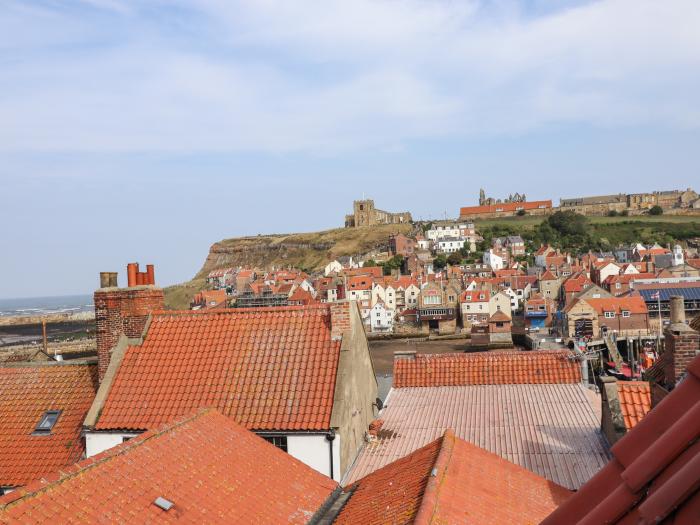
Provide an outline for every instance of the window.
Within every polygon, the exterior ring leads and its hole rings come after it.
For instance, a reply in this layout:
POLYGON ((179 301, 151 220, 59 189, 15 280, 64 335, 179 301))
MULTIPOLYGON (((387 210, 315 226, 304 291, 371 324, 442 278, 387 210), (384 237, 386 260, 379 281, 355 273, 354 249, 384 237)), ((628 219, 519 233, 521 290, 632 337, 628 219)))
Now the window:
POLYGON ((610 311, 606 311, 604 314, 605 318, 615 318, 615 312, 610 311))
POLYGON ((619 282, 615 284, 615 288, 617 289, 621 289, 621 282, 620 284, 619 282))
POLYGON ((423 300, 424 304, 429 304, 434 305, 441 304, 441 299, 439 296, 435 295, 433 296, 425 296, 423 300))
POLYGON ((622 317, 627 318, 629 318, 631 314, 630 313, 629 311, 622 311, 622 317))
POLYGON ((50 434, 52 429, 56 423, 61 413, 61 410, 52 410, 44 413, 44 414, 37 425, 33 433, 33 434, 38 435, 46 435, 50 434))
POLYGON ((126 442, 132 439, 133 436, 123 436, 122 439, 122 443, 126 442))
POLYGON ((288 451, 287 446, 287 436, 262 436, 264 439, 278 448, 286 452, 288 451))

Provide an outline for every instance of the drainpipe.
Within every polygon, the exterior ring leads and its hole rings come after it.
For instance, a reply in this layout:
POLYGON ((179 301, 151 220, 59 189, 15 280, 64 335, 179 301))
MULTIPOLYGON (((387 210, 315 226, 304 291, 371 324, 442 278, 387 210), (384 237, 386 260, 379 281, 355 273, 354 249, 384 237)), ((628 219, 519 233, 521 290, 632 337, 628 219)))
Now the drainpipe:
POLYGON ((331 429, 326 435, 326 439, 329 443, 330 477, 332 479, 334 479, 333 456, 333 442, 336 437, 335 430, 331 429))

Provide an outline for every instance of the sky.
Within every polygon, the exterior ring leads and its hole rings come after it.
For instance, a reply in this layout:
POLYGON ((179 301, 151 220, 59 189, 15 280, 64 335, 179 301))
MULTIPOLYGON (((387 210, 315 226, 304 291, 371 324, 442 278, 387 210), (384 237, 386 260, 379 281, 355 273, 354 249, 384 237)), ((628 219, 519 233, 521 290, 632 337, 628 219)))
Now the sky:
POLYGON ((480 187, 495 198, 519 191, 530 199, 567 197, 700 186, 700 4, 697 0, 373 0, 238 0, 20 0, 0 0, 0 298, 89 293, 99 285, 99 271, 119 271, 123 283, 127 262, 155 263, 158 285, 187 281, 201 268, 210 245, 221 239, 245 235, 321 230, 341 226, 355 199, 371 197, 380 209, 412 212, 414 218, 456 217, 460 206, 476 204, 480 187))

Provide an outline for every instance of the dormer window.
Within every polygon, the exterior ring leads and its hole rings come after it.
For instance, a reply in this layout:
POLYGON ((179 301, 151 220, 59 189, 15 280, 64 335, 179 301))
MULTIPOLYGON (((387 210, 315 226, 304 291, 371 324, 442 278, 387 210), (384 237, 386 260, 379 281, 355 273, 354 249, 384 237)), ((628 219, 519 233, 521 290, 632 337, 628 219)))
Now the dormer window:
POLYGON ((622 312, 622 317, 627 318, 629 318, 631 314, 630 315, 630 311, 624 310, 622 312))
POLYGON ((51 434, 51 431, 55 425, 61 413, 61 410, 51 410, 45 412, 39 421, 37 425, 34 430, 33 435, 47 435, 51 434))

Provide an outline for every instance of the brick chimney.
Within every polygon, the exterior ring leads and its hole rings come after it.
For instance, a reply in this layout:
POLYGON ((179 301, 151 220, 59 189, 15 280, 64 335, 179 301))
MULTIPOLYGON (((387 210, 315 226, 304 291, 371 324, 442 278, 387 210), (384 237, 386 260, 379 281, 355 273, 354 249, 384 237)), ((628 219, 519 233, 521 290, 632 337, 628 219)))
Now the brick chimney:
POLYGON ((109 364, 111 351, 123 334, 129 337, 137 338, 141 336, 151 312, 155 310, 160 310, 164 308, 164 297, 162 289, 155 287, 154 266, 148 264, 146 272, 139 272, 138 263, 130 263, 127 268, 128 282, 128 288, 118 288, 117 272, 100 272, 100 288, 94 292, 94 300, 96 324, 96 340, 97 344, 99 380, 102 380, 109 364))
POLYGON ((700 334, 685 323, 684 298, 680 296, 671 296, 670 301, 670 323, 665 330, 665 363, 664 372, 666 383, 675 386, 685 373, 688 365, 693 358, 700 353, 700 334))
POLYGON ((344 300, 330 303, 331 323, 331 340, 336 341, 341 340, 344 333, 351 331, 351 308, 357 308, 355 301, 350 301, 344 300))

